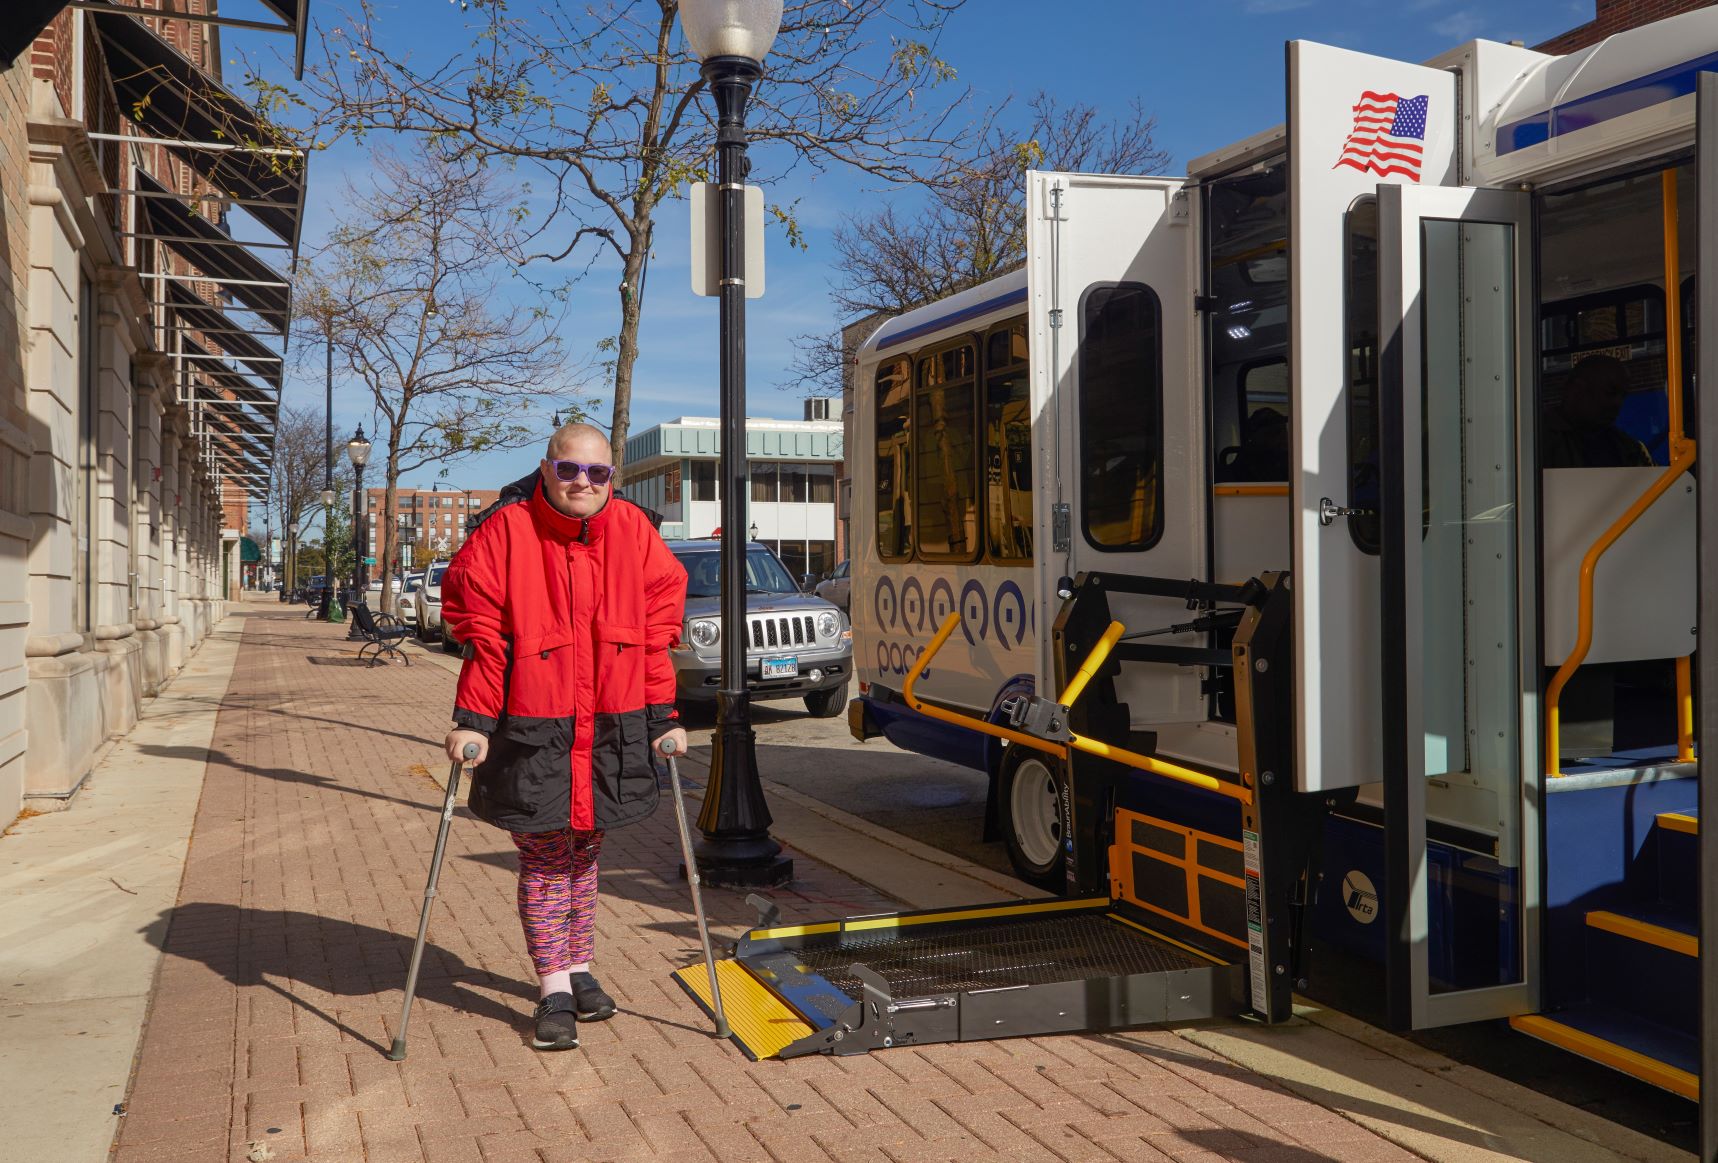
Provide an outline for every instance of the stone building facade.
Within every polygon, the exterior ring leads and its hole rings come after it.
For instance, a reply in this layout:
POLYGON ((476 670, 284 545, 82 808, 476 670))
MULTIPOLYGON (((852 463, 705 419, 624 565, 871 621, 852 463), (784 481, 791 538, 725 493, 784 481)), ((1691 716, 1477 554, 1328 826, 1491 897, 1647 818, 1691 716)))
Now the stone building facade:
MULTIPOLYGON (((221 410, 240 395, 203 376, 187 354, 194 342, 219 357, 227 346, 211 334, 182 340, 163 302, 166 287, 185 287, 205 302, 225 302, 197 268, 155 239, 134 191, 140 174, 189 199, 214 187, 167 148, 118 141, 128 133, 148 141, 149 125, 123 116, 93 14, 66 9, 0 72, 0 825, 25 808, 52 809, 73 797, 107 744, 132 729, 142 704, 176 673, 221 618, 238 582, 239 539, 269 436, 235 441, 236 424, 264 421, 221 410)), ((212 25, 148 20, 149 34, 196 66, 219 69, 212 25)), ((179 0, 179 10, 207 11, 211 0, 179 0)))

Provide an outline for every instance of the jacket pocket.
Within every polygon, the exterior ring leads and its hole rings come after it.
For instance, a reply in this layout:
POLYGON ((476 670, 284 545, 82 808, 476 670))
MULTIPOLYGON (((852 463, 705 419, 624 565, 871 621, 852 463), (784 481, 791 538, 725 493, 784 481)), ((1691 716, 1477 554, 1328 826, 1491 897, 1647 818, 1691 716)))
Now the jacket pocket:
POLYGON ((645 711, 639 710, 612 713, 598 712, 594 720, 592 759, 592 783, 596 828, 603 829, 618 827, 644 819, 654 811, 658 798, 657 776, 650 752, 645 711))
POLYGON ((507 716, 491 738, 489 755, 474 771, 470 805, 474 814, 486 822, 515 831, 538 831, 567 826, 570 810, 571 784, 571 753, 574 736, 574 717, 507 716))

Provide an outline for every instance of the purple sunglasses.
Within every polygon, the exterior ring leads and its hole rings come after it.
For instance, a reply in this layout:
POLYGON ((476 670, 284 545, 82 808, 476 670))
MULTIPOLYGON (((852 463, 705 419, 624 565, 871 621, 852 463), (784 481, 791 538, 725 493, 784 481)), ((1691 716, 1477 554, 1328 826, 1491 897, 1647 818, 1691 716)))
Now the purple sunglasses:
POLYGON ((549 460, 558 480, 569 483, 577 480, 580 475, 584 475, 592 486, 601 487, 609 483, 615 470, 613 465, 601 463, 584 464, 570 460, 549 460))

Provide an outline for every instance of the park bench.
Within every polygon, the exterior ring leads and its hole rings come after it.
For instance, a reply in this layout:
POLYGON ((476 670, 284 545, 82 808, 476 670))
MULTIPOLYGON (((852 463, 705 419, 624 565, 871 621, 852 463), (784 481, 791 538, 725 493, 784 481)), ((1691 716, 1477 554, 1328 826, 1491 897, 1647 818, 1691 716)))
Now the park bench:
POLYGON ((366 604, 358 602, 350 606, 349 611, 363 640, 358 652, 359 659, 363 659, 368 651, 375 650, 369 657, 370 664, 374 665, 386 656, 399 658, 409 666, 411 661, 408 655, 398 649, 398 644, 410 631, 393 616, 388 614, 374 615, 366 604))

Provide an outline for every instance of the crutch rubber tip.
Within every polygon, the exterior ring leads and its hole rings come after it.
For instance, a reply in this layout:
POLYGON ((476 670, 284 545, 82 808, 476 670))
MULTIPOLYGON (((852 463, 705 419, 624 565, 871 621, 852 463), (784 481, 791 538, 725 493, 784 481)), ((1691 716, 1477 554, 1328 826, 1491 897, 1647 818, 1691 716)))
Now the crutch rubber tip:
POLYGON ((404 1038, 396 1038, 393 1042, 392 1047, 387 1056, 389 1060, 398 1062, 404 1060, 406 1056, 406 1046, 404 1038))
POLYGON ((719 1039, 725 1039, 731 1036, 728 1026, 725 1020, 719 1020, 716 1022, 715 1033, 719 1039))

